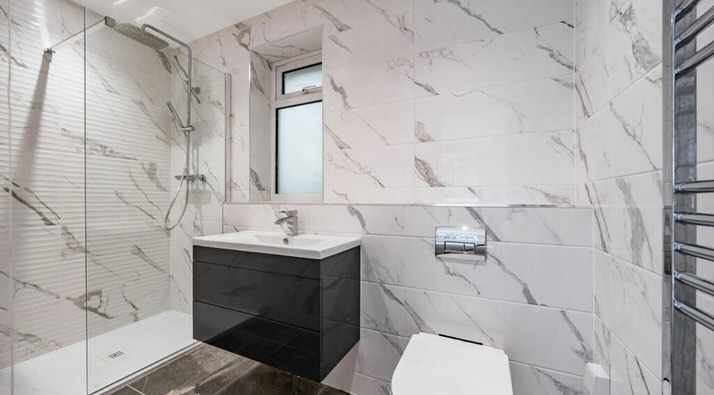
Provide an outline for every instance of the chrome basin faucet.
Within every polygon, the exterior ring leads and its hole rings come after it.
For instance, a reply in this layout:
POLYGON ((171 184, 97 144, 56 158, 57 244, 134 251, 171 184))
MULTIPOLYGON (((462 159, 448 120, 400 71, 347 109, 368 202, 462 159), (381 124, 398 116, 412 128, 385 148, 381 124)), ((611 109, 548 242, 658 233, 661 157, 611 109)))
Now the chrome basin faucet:
POLYGON ((283 217, 279 217, 275 222, 275 224, 280 225, 286 223, 285 233, 289 236, 297 236, 299 231, 298 226, 298 217, 297 210, 281 210, 280 213, 286 215, 283 217))

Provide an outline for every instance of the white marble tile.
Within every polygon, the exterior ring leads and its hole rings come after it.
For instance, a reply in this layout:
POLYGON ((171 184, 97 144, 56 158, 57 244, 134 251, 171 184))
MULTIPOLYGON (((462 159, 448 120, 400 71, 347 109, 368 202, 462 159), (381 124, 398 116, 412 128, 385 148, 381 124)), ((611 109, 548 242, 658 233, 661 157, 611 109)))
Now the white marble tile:
POLYGON ((414 5, 414 0, 353 0, 348 2, 337 0, 314 0, 311 3, 325 21, 339 31, 344 31, 352 29, 373 21, 385 19, 389 17, 405 13, 413 9, 414 5))
POLYGON ((322 25, 329 20, 322 15, 306 1, 295 1, 270 11, 238 24, 235 28, 241 32, 236 38, 240 38, 241 45, 251 49, 255 47, 259 47, 264 44, 282 39, 286 37, 298 34, 310 29, 322 25))
POLYGON ((361 327, 380 332, 396 335, 409 336, 413 331, 413 327, 410 323, 407 312, 404 305, 404 289, 402 288, 377 283, 361 282, 361 327))
POLYGON ((337 151, 325 152, 324 173, 324 182, 327 187, 336 189, 345 188, 370 188, 411 187, 413 183, 413 169, 414 147, 409 144, 404 145, 381 146, 362 148, 346 149, 337 151))
POLYGON ((324 76, 323 91, 325 108, 336 109, 341 108, 345 109, 365 107, 379 104, 412 99, 414 95, 413 80, 414 66, 412 56, 406 58, 402 57, 389 60, 389 61, 336 73, 326 72, 324 76), (365 78, 366 74, 370 78, 365 78))
POLYGON ((287 204, 282 205, 274 204, 226 204, 224 208, 224 221, 226 225, 237 226, 241 228, 274 230, 279 231, 281 227, 273 223, 280 216, 279 211, 285 209, 298 209, 299 225, 301 231, 315 233, 375 234, 388 235, 404 235, 404 206, 374 206, 287 204))
POLYGON ((574 19, 574 5, 572 0, 549 0, 536 2, 527 0, 515 0, 506 2, 495 0, 480 1, 476 2, 463 0, 451 1, 439 0, 435 1, 423 0, 416 0, 416 13, 417 50, 433 49, 457 43, 469 42, 477 39, 492 38, 500 35, 556 22, 574 19))
POLYGON ((662 130, 662 87, 661 68, 658 67, 616 98, 607 106, 591 117, 578 128, 578 172, 580 181, 594 180, 640 173, 661 169, 663 152, 661 134, 652 131, 662 130))
POLYGON ((663 248, 662 233, 662 172, 652 172, 643 174, 598 182, 587 185, 587 190, 594 206, 594 234, 595 248, 606 252, 635 265, 656 273, 662 273, 662 253, 663 248))
POLYGON ((602 363, 606 370, 610 376, 610 394, 655 393, 661 393, 661 379, 655 374, 623 344, 623 342, 606 328, 601 325, 596 325, 596 336, 599 336, 603 354, 602 363))
MULTIPOLYGON (((238 24, 229 28, 191 43, 192 50, 193 54, 196 59, 217 69, 236 75, 243 75, 244 69, 243 65, 247 63, 249 58, 250 32, 250 27, 238 24)), ((243 77, 248 78, 247 73, 243 77)))
POLYGON ((475 207, 414 207, 406 207, 404 219, 405 234, 410 236, 433 237, 435 226, 471 226, 486 229, 488 241, 514 242, 563 245, 588 247, 592 245, 592 227, 591 218, 592 212, 590 208, 533 208, 475 207))
POLYGON ((415 331, 444 334, 475 341, 504 350, 512 361, 536 365, 577 375, 582 374, 586 362, 592 359, 592 318, 590 313, 567 312, 562 310, 512 303, 412 289, 405 289, 406 298, 404 303, 414 323, 415 331))
POLYGON ((410 101, 401 101, 353 109, 345 109, 339 106, 326 106, 324 113, 324 147, 325 151, 340 149, 346 149, 410 143, 414 141, 414 103, 410 101))
POLYGON ((574 131, 562 131, 560 132, 534 133, 471 139, 451 140, 415 144, 415 185, 420 186, 429 186, 433 187, 478 185, 491 186, 497 185, 560 184, 574 183, 574 131))
MULTIPOLYGON (((661 334, 662 316, 661 308, 662 292, 661 277, 595 250, 594 257, 594 283, 595 311, 601 319, 605 327, 621 340, 643 365, 653 372, 661 372, 661 334)), ((612 365, 616 363, 612 354, 610 358, 612 365)))
POLYGON ((365 329, 360 330, 360 340, 358 344, 358 355, 354 372, 385 381, 390 381, 395 368, 408 342, 408 338, 399 337, 365 329))
MULTIPOLYGON (((468 262, 446 258, 434 258, 434 238, 370 237, 363 238, 362 251, 363 280, 412 288, 476 296, 492 299, 592 312, 592 253, 589 248, 503 243, 489 243, 487 249, 488 257, 485 262, 468 262)), ((370 293, 383 300, 379 286, 375 284, 368 289, 363 288, 363 295, 370 293)), ((381 329, 385 326, 377 326, 376 329, 398 334, 403 332, 381 329)))
POLYGON ((571 77, 566 75, 552 78, 486 88, 476 89, 463 95, 455 94, 421 98, 416 100, 414 112, 415 131, 416 139, 421 142, 533 132, 573 129, 573 82, 571 77))
POLYGON ((443 204, 460 205, 493 204, 497 202, 501 204, 571 204, 577 201, 575 187, 571 184, 550 184, 546 185, 477 185, 453 187, 430 187, 424 188, 420 187, 414 188, 414 204, 443 204))
POLYGON ((406 273, 406 261, 407 257, 404 253, 412 239, 401 237, 390 237, 370 235, 363 235, 361 238, 361 279, 368 282, 391 285, 400 285, 404 284, 406 273))
POLYGON ((380 19, 374 22, 344 31, 337 32, 327 35, 323 43, 323 57, 324 67, 332 72, 339 72, 386 61, 396 58, 403 58, 410 59, 414 57, 413 13, 409 13, 380 19))
POLYGON ((516 362, 511 362, 510 367, 513 390, 515 395, 539 395, 562 394, 583 394, 585 390, 583 384, 583 377, 546 369, 530 365, 523 364, 516 362))
POLYGON ((475 89, 537 79, 561 76, 570 73, 574 70, 573 49, 573 27, 568 23, 556 23, 523 31, 475 41, 464 44, 444 47, 418 53, 415 65, 415 84, 421 89, 416 92, 417 96, 423 96, 452 93, 463 94, 475 89))
POLYGON ((391 395, 391 389, 390 382, 381 380, 355 372, 355 367, 357 363, 359 348, 358 344, 341 360, 322 382, 322 383, 356 395, 391 395))
POLYGON ((654 7, 646 0, 599 2, 578 2, 576 7, 582 21, 579 25, 577 36, 578 62, 578 73, 582 82, 581 96, 587 97, 593 111, 597 111, 607 105, 611 99, 648 73, 661 62, 662 7, 654 7))
POLYGON ((320 51, 322 47, 323 31, 322 27, 315 27, 296 34, 276 40, 263 43, 260 45, 251 47, 252 51, 271 63, 286 60, 308 54, 316 51, 320 51))
MULTIPOLYGON (((704 394, 714 391, 714 379, 711 362, 714 358, 713 352, 714 348, 714 332, 698 324, 696 326, 696 359, 697 363, 696 368, 696 386, 698 394, 704 394)), ((707 307, 707 311, 711 311, 711 300, 707 307)))
POLYGON ((324 191, 323 200, 327 203, 343 203, 366 204, 410 204, 414 202, 414 190, 410 187, 388 188, 375 187, 359 188, 341 187, 343 188, 332 188, 324 191))

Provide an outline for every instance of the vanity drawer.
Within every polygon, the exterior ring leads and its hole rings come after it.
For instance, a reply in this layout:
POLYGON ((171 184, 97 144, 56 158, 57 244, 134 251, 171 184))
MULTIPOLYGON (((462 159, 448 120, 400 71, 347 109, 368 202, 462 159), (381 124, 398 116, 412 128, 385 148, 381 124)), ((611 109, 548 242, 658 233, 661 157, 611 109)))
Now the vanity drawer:
POLYGON ((245 313, 317 331, 320 331, 320 296, 321 284, 320 280, 311 279, 213 264, 194 261, 194 300, 220 306, 245 313))
POLYGON ((292 372, 316 381, 321 381, 321 337, 319 332, 313 331, 216 306, 194 301, 193 305, 194 323, 194 339, 255 360, 277 368, 292 372))
POLYGON ((320 280, 320 265, 318 260, 267 254, 229 250, 197 246, 193 246, 193 260, 202 262, 218 264, 232 267, 286 275, 320 280))

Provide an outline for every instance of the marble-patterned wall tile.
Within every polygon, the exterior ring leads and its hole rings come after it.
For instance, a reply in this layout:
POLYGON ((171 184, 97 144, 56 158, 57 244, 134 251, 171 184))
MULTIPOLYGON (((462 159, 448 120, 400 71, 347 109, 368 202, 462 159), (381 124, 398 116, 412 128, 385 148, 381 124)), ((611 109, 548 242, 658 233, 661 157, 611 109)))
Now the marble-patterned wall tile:
POLYGON ((472 41, 468 43, 419 52, 415 61, 415 83, 422 89, 416 93, 418 97, 432 95, 452 93, 465 94, 475 89, 529 80, 562 76, 574 71, 573 28, 569 21, 542 26, 519 32, 500 35, 489 39, 472 41))
POLYGON ((610 377, 610 383, 609 394, 656 394, 661 393, 662 387, 660 379, 658 378, 659 374, 654 374, 643 362, 630 351, 620 339, 600 323, 596 319, 596 329, 595 334, 600 350, 595 353, 601 354, 599 363, 605 367, 610 377))
POLYGON ((510 368, 514 394, 546 395, 555 394, 564 394, 581 395, 585 393, 582 376, 568 374, 561 372, 537 367, 516 362, 511 362, 510 368))
POLYGON ((591 209, 587 207, 566 207, 558 208, 536 207, 447 207, 407 206, 405 211, 404 226, 409 236, 433 237, 435 226, 470 226, 486 229, 490 241, 531 243, 589 247, 592 243, 592 234, 591 209))
POLYGON ((446 334, 478 341, 504 349, 518 366, 520 388, 538 382, 537 388, 545 393, 562 384, 569 388, 578 388, 575 379, 581 375, 584 363, 592 358, 592 284, 591 225, 592 209, 585 207, 528 207, 516 208, 494 207, 429 207, 392 205, 302 204, 227 204, 224 209, 225 233, 253 229, 280 231, 280 227, 273 223, 281 209, 298 209, 300 231, 308 233, 359 235, 362 239, 361 325, 366 344, 346 357, 325 382, 353 392, 364 379, 371 385, 356 393, 370 394, 390 379, 399 354, 390 354, 395 347, 403 349, 408 337, 420 331, 446 334), (471 263, 434 258, 433 241, 434 227, 439 225, 486 227, 495 238, 490 239, 489 256, 486 262, 471 263), (532 322, 545 323, 533 331, 532 322), (575 278, 579 281, 562 281, 575 278))
POLYGON ((593 204, 597 205, 594 210, 594 247, 635 265, 661 275, 663 259, 661 252, 663 248, 662 231, 662 198, 663 194, 662 173, 658 171, 632 176, 605 180, 585 185, 593 204))
MULTIPOLYGON (((662 313, 661 308, 662 294, 661 277, 601 252, 595 251, 593 260, 594 270, 594 278, 595 310, 605 327, 626 345, 642 364, 652 372, 661 372, 661 339, 662 313)), ((615 363, 611 354, 610 362, 614 367, 615 363)))
POLYGON ((360 330, 360 340, 358 344, 358 355, 354 373, 357 373, 384 381, 390 381, 395 368, 408 342, 408 338, 404 338, 366 329, 360 330))
POLYGON ((662 135, 654 131, 662 131, 662 87, 661 68, 657 67, 578 127, 578 181, 583 182, 646 172, 662 169, 662 135))
MULTIPOLYGON (((200 54, 240 78, 250 73, 245 59, 250 49, 259 52, 268 47, 299 44, 307 32, 323 30, 325 167, 329 167, 337 150, 405 144, 498 134, 572 129, 572 101, 566 104, 568 89, 572 90, 572 29, 573 3, 565 0, 551 0, 537 7, 521 0, 489 4, 457 1, 415 2, 411 0, 389 1, 354 1, 349 3, 333 0, 313 0, 295 2, 247 21, 239 23, 200 41, 200 54), (463 127, 468 121, 460 109, 475 106, 489 108, 478 117, 474 128, 463 127), (541 93, 522 98, 526 85, 483 89, 495 85, 511 84, 539 78, 527 92, 541 93), (414 104, 414 98, 442 93, 443 97, 414 104), (487 37, 481 34, 484 25, 489 27, 487 37), (429 115, 444 113, 444 119, 429 115), (552 114, 547 120, 540 115, 552 114)), ((388 203, 413 203, 417 200, 413 185, 333 185, 326 178, 323 199, 327 202, 388 203)), ((268 199, 268 154, 252 153, 248 169, 243 161, 235 161, 230 170, 249 174, 234 179, 251 179, 251 200, 268 199)), ((574 201, 574 193, 563 193, 569 180, 552 197, 549 185, 531 183, 514 188, 510 196, 521 203, 564 202, 574 201)), ((502 202, 503 192, 481 194, 480 198, 461 193, 468 202, 502 202)), ((251 129, 260 129, 261 123, 253 117, 247 121, 237 112, 246 112, 234 104, 234 117, 240 118, 239 125, 251 125, 251 129)), ((441 203, 442 191, 424 191, 432 197, 419 200, 441 203)), ((236 95, 244 102, 246 89, 244 80, 236 95)), ((452 187, 494 187, 479 183, 452 187)), ((246 195, 237 187, 234 200, 246 195)), ((359 163, 369 171, 372 164, 359 163)), ((268 134, 253 133, 254 139, 268 134)), ((348 164, 340 159, 340 167, 348 164)))
POLYGON ((404 303, 413 322, 415 332, 439 333, 479 342, 504 350, 512 361, 540 366, 577 375, 582 374, 586 362, 592 359, 592 319, 590 314, 510 303, 493 300, 407 288, 404 303))
POLYGON ((360 204, 408 204, 414 201, 415 192, 413 188, 409 187, 399 187, 383 188, 379 187, 353 188, 347 186, 342 188, 332 188, 328 190, 324 190, 324 200, 326 204, 337 203, 346 203, 357 202, 360 204))
POLYGON ((338 31, 344 31, 356 28, 376 20, 381 20, 402 14, 412 10, 414 6, 414 0, 356 0, 348 2, 336 0, 312 0, 310 6, 314 8, 325 21, 331 25, 338 31))
POLYGON ((661 327, 662 215, 662 162, 662 44, 662 3, 641 0, 593 1, 576 0, 576 63, 575 87, 578 158, 576 169, 577 200, 593 206, 595 362, 604 366, 611 374, 610 393, 659 393, 661 372, 661 327))
POLYGON ((323 43, 322 48, 324 66, 332 72, 339 72, 387 61, 397 58, 414 58, 414 37, 413 14, 409 13, 381 19, 371 23, 347 30, 337 32, 327 35, 323 43))
POLYGON ((224 209, 224 224, 244 229, 248 228, 280 230, 274 223, 282 209, 298 209, 300 228, 305 232, 316 232, 408 236, 427 238, 433 237, 435 226, 470 226, 486 229, 490 241, 563 245, 570 246, 590 247, 592 242, 592 210, 587 207, 473 207, 374 205, 355 205, 271 204, 258 203, 254 204, 225 204, 224 209))
POLYGON ((402 145, 384 146, 348 149, 325 152, 324 181, 331 188, 337 189, 344 188, 378 188, 413 187, 413 171, 414 145, 402 145))
POLYGON ((360 346, 356 345, 334 368, 323 381, 324 384, 347 391, 354 394, 375 395, 391 395, 391 387, 390 383, 391 379, 385 381, 359 373, 355 372, 359 356, 360 346))
POLYGON ((414 204, 445 204, 458 205, 467 202, 474 204, 488 204, 492 202, 498 202, 502 204, 521 204, 526 201, 535 204, 551 205, 556 204, 571 204, 577 201, 577 193, 572 184, 553 184, 541 185, 532 184, 528 185, 475 185, 451 187, 417 187, 413 189, 414 204))
POLYGON ((429 142, 416 144, 414 149, 415 185, 425 187, 465 186, 474 185, 521 185, 566 184, 574 182, 575 143, 573 130, 557 131, 558 132, 531 133, 503 136, 429 142))
POLYGON ((579 0, 575 4, 579 21, 576 36, 576 43, 578 63, 577 79, 579 83, 578 95, 586 110, 581 119, 588 117, 605 106, 616 96, 653 69, 661 62, 662 8, 659 4, 655 5, 646 0, 617 1, 613 2, 579 0))
POLYGON ((399 101, 360 108, 348 109, 338 106, 327 109, 324 113, 324 150, 329 151, 412 143, 414 139, 414 103, 410 101, 399 101))
POLYGON ((481 39, 490 39, 504 34, 561 21, 573 20, 574 8, 572 0, 551 0, 535 2, 526 0, 519 0, 504 2, 496 0, 481 1, 477 2, 460 0, 455 1, 439 0, 417 0, 415 16, 417 34, 417 49, 421 51, 439 48, 447 45, 463 43, 481 39))
MULTIPOLYGON (((406 287, 459 294, 581 311, 592 311, 592 253, 590 248, 517 244, 494 242, 488 244, 488 257, 485 262, 472 262, 455 259, 434 257, 434 239, 375 236, 363 237, 362 254, 363 280, 406 287)), ((368 294, 369 289, 363 289, 363 295, 368 294)))
POLYGON ((573 129, 573 85, 571 75, 549 78, 492 87, 477 89, 464 94, 450 94, 417 99, 415 103, 415 136, 417 141, 423 142, 533 132, 573 129))
POLYGON ((328 233, 392 235, 404 235, 404 207, 398 206, 377 205, 373 206, 290 204, 229 204, 224 206, 224 224, 231 226, 235 226, 242 230, 248 228, 281 231, 280 225, 273 224, 275 220, 282 215, 278 212, 282 210, 294 209, 298 210, 300 231, 311 233, 328 233))
POLYGON ((326 110, 331 109, 347 109, 364 107, 397 101, 412 99, 414 94, 413 84, 414 78, 414 71, 413 56, 389 59, 388 61, 341 72, 325 71, 323 96, 326 110), (369 78, 364 77, 369 74, 369 78))

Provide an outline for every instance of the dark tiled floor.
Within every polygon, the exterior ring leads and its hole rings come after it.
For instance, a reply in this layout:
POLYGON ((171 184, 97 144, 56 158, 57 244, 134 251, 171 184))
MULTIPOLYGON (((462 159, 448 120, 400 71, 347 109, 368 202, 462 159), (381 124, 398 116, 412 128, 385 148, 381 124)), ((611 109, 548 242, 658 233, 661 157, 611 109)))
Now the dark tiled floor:
POLYGON ((132 382, 128 385, 112 393, 112 395, 345 395, 345 392, 288 373, 208 345, 203 344, 132 382))

